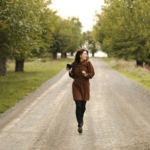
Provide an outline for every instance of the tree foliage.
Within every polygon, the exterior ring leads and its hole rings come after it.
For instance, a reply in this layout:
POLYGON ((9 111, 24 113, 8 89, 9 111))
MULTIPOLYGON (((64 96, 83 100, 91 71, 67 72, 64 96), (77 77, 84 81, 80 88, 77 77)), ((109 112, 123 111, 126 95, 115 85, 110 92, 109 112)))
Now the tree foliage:
POLYGON ((57 52, 64 54, 62 53, 72 52, 72 53, 76 51, 77 48, 79 48, 80 43, 82 35, 81 34, 81 27, 82 27, 81 23, 78 18, 72 17, 65 19, 63 19, 58 16, 56 20, 55 21, 55 26, 52 32, 53 38, 53 43, 51 44, 50 51, 51 52, 53 53, 54 58, 57 58, 56 54, 59 53, 57 52))
POLYGON ((94 53, 96 52, 100 49, 99 42, 97 42, 94 38, 92 31, 87 31, 83 33, 83 38, 84 44, 89 50, 92 54, 93 58, 94 57, 94 53))
POLYGON ((136 63, 142 65, 144 61, 146 63, 150 63, 150 26, 149 27, 150 19, 150 14, 149 10, 150 6, 150 1, 146 0, 122 0, 124 1, 116 0, 105 0, 105 4, 103 7, 102 12, 101 14, 97 14, 97 20, 96 25, 95 25, 93 30, 94 36, 100 43, 103 51, 104 51, 110 56, 119 57, 127 59, 134 59, 138 62, 136 63))
POLYGON ((59 52, 63 53, 76 51, 75 50, 79 47, 81 38, 81 29, 82 25, 78 18, 73 18, 63 19, 59 16, 58 16, 56 11, 51 10, 48 6, 51 4, 51 0, 45 0, 47 1, 41 0, 1 0, 0 3, 0 75, 5 76, 6 74, 6 62, 8 58, 16 60, 16 64, 15 71, 24 71, 24 61, 27 57, 38 56, 46 52, 52 52, 56 54, 59 52))

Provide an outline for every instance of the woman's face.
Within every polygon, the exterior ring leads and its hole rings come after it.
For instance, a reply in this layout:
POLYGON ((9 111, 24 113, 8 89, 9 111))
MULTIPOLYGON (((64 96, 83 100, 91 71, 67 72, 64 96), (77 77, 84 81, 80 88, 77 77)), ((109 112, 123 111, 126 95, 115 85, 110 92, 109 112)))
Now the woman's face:
POLYGON ((87 52, 88 51, 83 51, 83 52, 80 56, 80 61, 87 60, 88 55, 87 52))

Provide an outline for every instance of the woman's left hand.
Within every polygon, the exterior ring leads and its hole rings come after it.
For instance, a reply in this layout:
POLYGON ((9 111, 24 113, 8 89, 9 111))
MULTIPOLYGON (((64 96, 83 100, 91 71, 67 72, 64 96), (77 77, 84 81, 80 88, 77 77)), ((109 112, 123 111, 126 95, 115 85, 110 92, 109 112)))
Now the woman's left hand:
POLYGON ((82 74, 85 76, 87 76, 87 73, 83 70, 82 69, 82 74))

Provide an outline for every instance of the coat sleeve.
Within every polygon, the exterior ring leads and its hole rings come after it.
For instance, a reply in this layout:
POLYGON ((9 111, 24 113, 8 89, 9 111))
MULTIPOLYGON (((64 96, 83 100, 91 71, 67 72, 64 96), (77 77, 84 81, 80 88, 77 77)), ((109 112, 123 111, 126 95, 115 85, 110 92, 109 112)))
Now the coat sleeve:
POLYGON ((87 65, 87 74, 86 78, 91 79, 92 79, 92 78, 95 74, 95 72, 93 66, 90 61, 89 61, 87 65))
POLYGON ((69 71, 69 76, 74 79, 74 75, 71 71, 71 74, 69 71))

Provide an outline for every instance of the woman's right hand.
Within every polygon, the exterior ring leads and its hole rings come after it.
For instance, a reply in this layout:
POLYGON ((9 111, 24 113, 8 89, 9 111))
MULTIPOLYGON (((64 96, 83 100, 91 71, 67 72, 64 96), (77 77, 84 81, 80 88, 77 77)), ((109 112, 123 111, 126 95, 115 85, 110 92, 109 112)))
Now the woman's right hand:
POLYGON ((66 67, 66 69, 70 74, 72 72, 72 68, 70 69, 66 67))
POLYGON ((66 70, 69 71, 69 68, 66 67, 66 70))
POLYGON ((87 73, 83 70, 82 69, 82 74, 85 76, 87 76, 87 73))

